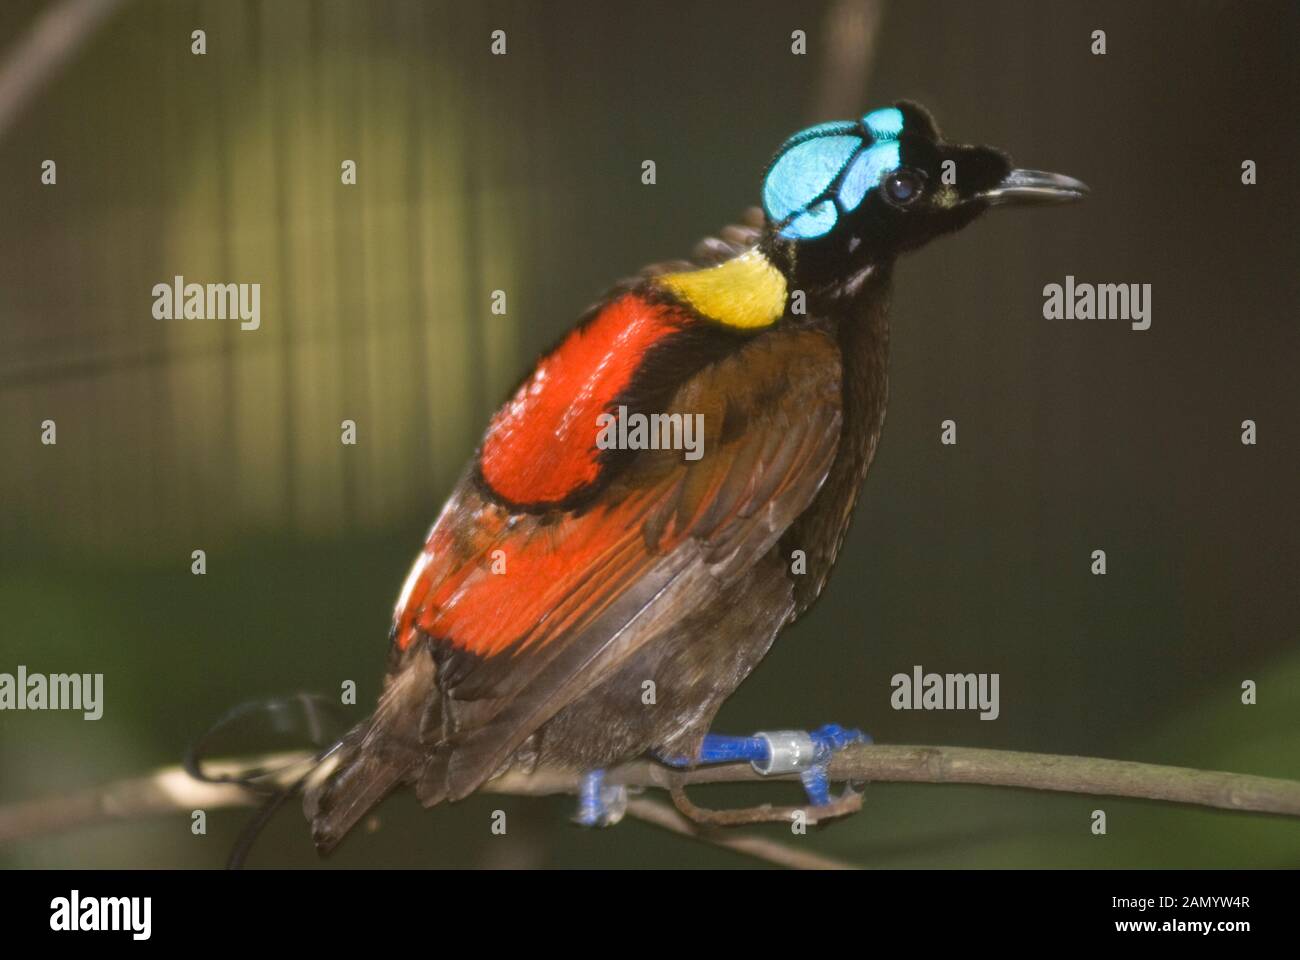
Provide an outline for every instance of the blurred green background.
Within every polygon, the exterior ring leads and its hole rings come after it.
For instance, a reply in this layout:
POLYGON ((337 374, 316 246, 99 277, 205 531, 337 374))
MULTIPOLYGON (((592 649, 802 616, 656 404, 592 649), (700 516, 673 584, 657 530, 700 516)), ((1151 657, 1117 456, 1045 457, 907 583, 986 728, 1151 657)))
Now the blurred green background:
MULTIPOLYGON (((0 137, 0 671, 104 672, 105 715, 0 712, 0 804, 67 792, 167 765, 227 707, 249 698, 359 684, 358 720, 379 692, 390 609, 415 551, 493 410, 533 358, 612 282, 649 262, 678 256, 756 201, 762 164, 790 131, 909 96, 929 106, 950 138, 1000 145, 1022 165, 1065 172, 1091 183, 1094 197, 1077 208, 996 215, 900 264, 894 303, 892 398, 885 435, 842 561, 820 606, 788 633, 718 717, 724 732, 838 722, 866 727, 882 742, 966 745, 1095 755, 1300 778, 1300 668, 1296 483, 1297 126, 1300 19, 1294 3, 760 2, 661 3, 153 2, 126 2, 0 137), (1001 673, 1001 716, 891 711, 889 677, 912 668, 1001 673), (1122 321, 1044 321, 1041 288, 1069 273, 1082 281, 1152 283, 1153 327, 1138 334, 1122 321), (195 281, 261 282, 263 323, 153 320, 151 287, 178 274, 195 281), (957 420, 959 445, 940 446, 939 421, 957 420), (57 187, 39 184, 41 160, 58 161, 57 187), (508 55, 489 55, 491 30, 507 31, 508 55), (58 421, 58 446, 39 444, 43 419, 58 421), (1244 418, 1259 423, 1258 446, 1238 442, 1244 418), (339 444, 341 420, 358 422, 358 445, 339 444), (1089 575, 1094 548, 1107 550, 1109 574, 1089 575), (1245 679, 1259 683, 1259 705, 1238 703, 1245 679), (1259 185, 1240 184, 1242 160, 1258 163, 1259 185), (340 185, 340 163, 356 160, 358 185, 340 185), (790 54, 792 30, 808 32, 807 56, 790 54), (508 291, 508 315, 490 313, 493 289, 508 291), (207 55, 190 54, 191 30, 207 31, 207 55), (207 550, 208 574, 190 574, 193 549, 207 550), (1107 31, 1107 55, 1089 53, 1092 30, 1107 31), (642 160, 656 160, 658 184, 641 185, 642 160)), ((873 785, 862 814, 793 841, 872 867, 1300 866, 1300 824, 1276 818, 988 788, 873 785), (1089 812, 1107 810, 1109 835, 1091 836, 1089 812)), ((482 797, 425 813, 407 792, 382 805, 379 830, 351 838, 325 866, 746 866, 752 862, 633 822, 592 833, 568 825, 569 801, 482 797), (495 808, 510 816, 506 838, 488 832, 495 808)), ((0 845, 0 866, 220 866, 248 811, 214 811, 201 838, 182 815, 0 845)), ((251 865, 320 865, 295 804, 262 837, 251 865)), ((13 48, 46 5, 12 0, 0 7, 0 50, 13 48)), ((715 804, 793 798, 788 785, 700 792, 715 804)))

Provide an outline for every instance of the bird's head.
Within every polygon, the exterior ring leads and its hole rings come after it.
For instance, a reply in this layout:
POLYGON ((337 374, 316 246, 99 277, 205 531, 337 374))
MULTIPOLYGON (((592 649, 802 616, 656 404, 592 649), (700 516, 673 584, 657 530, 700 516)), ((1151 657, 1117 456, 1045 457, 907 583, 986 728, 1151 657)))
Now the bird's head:
POLYGON ((1062 175, 1014 168, 1006 155, 990 147, 953 144, 942 140, 929 114, 917 104, 902 101, 891 107, 875 110, 854 121, 825 123, 800 131, 783 144, 766 170, 761 195, 767 222, 764 243, 768 253, 801 286, 826 290, 851 282, 873 264, 881 264, 940 235, 960 229, 991 207, 1014 204, 1041 204, 1081 199, 1089 190, 1083 183, 1062 175))

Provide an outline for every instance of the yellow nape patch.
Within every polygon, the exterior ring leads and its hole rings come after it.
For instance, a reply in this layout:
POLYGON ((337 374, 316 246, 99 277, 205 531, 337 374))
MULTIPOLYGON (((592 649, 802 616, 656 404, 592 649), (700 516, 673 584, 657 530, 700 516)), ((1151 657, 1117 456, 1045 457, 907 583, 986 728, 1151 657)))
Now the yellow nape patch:
POLYGON ((687 272, 666 274, 657 278, 657 283, 674 293, 701 314, 726 325, 741 328, 755 328, 770 325, 780 318, 785 310, 787 291, 784 276, 758 250, 752 249, 717 266, 687 272))

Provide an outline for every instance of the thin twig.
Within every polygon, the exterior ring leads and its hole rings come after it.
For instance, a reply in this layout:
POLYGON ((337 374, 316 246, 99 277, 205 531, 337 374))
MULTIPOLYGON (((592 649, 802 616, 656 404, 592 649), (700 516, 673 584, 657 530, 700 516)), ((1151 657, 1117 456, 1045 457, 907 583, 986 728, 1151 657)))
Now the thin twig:
POLYGON ((701 807, 690 800, 685 791, 685 784, 679 783, 669 788, 670 797, 678 811, 697 824, 713 826, 730 826, 763 823, 792 823, 801 815, 805 824, 810 825, 858 812, 862 807, 862 794, 849 788, 840 798, 820 807, 798 806, 774 806, 766 804, 742 808, 716 809, 701 807))
POLYGON ((23 38, 9 50, 0 66, 0 138, 4 134, 23 109, 105 20, 120 6, 123 0, 62 0, 43 11, 23 38))
MULTIPOLYGON (((39 836, 102 823, 192 811, 258 805, 264 799, 241 785, 196 781, 181 767, 165 767, 149 775, 119 781, 100 787, 0 808, 0 842, 39 836)), ((693 823, 669 807, 645 797, 629 798, 626 814, 671 832, 779 866, 797 869, 855 869, 851 864, 818 853, 795 849, 773 840, 733 831, 721 832, 693 823)), ((306 768, 307 754, 284 754, 247 761, 205 762, 205 771, 209 776, 231 775, 254 766, 281 771, 272 781, 283 785, 290 782, 306 768)), ((526 786, 509 789, 510 781, 496 780, 484 787, 489 792, 533 795, 573 792, 578 782, 571 774, 543 771, 528 779, 526 786)), ((324 764, 319 774, 328 772, 324 764)))
POLYGON ((821 32, 810 38, 823 62, 819 75, 812 119, 816 121, 855 116, 862 108, 867 92, 883 15, 883 6, 880 0, 836 0, 826 12, 821 32))
POLYGON ((710 830, 694 823, 669 806, 645 797, 635 797, 628 800, 627 815, 689 838, 700 840, 706 843, 792 869, 843 870, 857 869, 854 865, 819 853, 803 850, 766 838, 735 831, 710 830))

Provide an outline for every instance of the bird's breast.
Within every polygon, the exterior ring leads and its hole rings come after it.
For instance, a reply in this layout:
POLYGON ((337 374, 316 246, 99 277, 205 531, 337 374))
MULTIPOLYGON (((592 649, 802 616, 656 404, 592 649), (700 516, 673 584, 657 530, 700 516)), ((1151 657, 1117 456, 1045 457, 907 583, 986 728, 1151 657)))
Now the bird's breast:
POLYGON ((806 573, 795 578, 796 616, 808 608, 824 589, 850 526, 856 505, 882 433, 888 395, 889 302, 892 276, 888 267, 878 267, 866 274, 851 296, 828 308, 840 351, 843 414, 840 441, 826 481, 809 508, 793 523, 779 545, 787 557, 796 549, 803 551, 807 561, 806 573))

